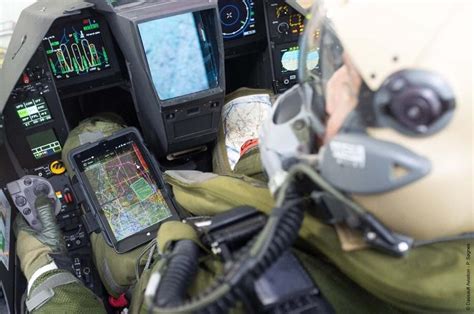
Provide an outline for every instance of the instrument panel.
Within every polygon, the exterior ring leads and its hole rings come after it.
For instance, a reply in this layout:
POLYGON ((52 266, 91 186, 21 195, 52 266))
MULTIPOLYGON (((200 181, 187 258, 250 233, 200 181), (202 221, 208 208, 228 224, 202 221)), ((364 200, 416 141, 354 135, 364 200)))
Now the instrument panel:
POLYGON ((72 92, 81 95, 98 88, 110 79, 119 81, 120 71, 111 38, 104 18, 89 11, 72 17, 61 18, 55 21, 23 72, 11 93, 4 111, 7 137, 13 150, 21 166, 26 169, 31 169, 60 158, 60 154, 69 132, 69 127, 62 104, 64 96, 72 92))
POLYGON ((43 49, 40 46, 20 78, 11 94, 4 112, 7 136, 13 151, 17 157, 22 167, 27 168, 32 168, 56 158, 62 150, 62 145, 65 141, 68 133, 68 126, 61 107, 55 84, 47 65, 43 49))
MULTIPOLYGON (((273 88, 276 93, 281 93, 297 83, 297 76, 299 53, 299 37, 303 34, 305 27, 305 20, 304 16, 294 9, 283 0, 265 0, 265 13, 267 28, 267 36, 272 58, 272 70, 273 88)), ((317 67, 319 60, 319 56, 314 53, 309 57, 312 59, 311 66, 317 67)))
MULTIPOLYGON (((55 21, 43 40, 38 50, 23 73, 11 94, 5 112, 7 134, 14 152, 19 158, 21 166, 27 168, 34 168, 59 156, 69 131, 69 127, 62 104, 64 98, 72 94, 80 96, 92 89, 97 89, 109 79, 122 74, 112 37, 105 18, 86 9, 82 14, 59 19, 55 21)), ((283 0, 221 0, 219 4, 219 12, 224 40, 227 48, 237 48, 238 52, 236 56, 244 55, 250 51, 256 54, 268 54, 271 67, 271 80, 267 74, 264 79, 272 83, 275 92, 280 93, 292 86, 297 80, 298 58, 299 54, 298 39, 304 29, 304 17, 283 0), (255 44, 265 37, 265 32, 269 49, 255 44)), ((312 66, 317 67, 319 56, 316 51, 310 58, 312 66)), ((226 48, 226 53, 232 54, 231 50, 226 48)), ((263 87, 270 87, 264 82, 263 87)))

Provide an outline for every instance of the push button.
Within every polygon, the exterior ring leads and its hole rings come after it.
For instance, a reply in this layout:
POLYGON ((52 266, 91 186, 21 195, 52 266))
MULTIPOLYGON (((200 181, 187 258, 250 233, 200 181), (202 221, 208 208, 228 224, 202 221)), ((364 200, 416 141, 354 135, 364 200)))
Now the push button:
POLYGON ((51 172, 56 175, 60 175, 65 173, 66 169, 64 164, 62 161, 58 160, 53 162, 52 162, 49 167, 51 172))
POLYGON ((29 74, 23 73, 22 78, 22 82, 25 84, 29 84, 30 82, 30 77, 27 75, 29 74))

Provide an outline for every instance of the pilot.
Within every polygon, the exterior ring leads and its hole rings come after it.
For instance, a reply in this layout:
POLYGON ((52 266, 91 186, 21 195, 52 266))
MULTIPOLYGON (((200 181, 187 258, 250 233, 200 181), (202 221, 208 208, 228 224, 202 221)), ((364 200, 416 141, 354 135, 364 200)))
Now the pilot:
POLYGON ((472 311, 470 294, 456 283, 465 281, 466 270, 465 259, 469 256, 474 235, 474 227, 472 113, 472 45, 466 42, 464 31, 471 35, 472 5, 469 1, 436 1, 427 6, 425 1, 350 1, 327 1, 326 6, 314 5, 301 44, 299 74, 300 84, 280 97, 273 108, 272 118, 267 120, 260 137, 262 162, 269 177, 269 188, 277 196, 288 181, 298 182, 292 175, 306 177, 305 188, 311 191, 315 206, 308 213, 300 233, 307 251, 321 251, 348 277, 372 294, 404 311, 457 312, 472 311), (318 52, 320 67, 311 71, 306 65, 318 52), (453 50, 454 43, 464 43, 462 49, 453 50), (326 225, 313 218, 318 216, 326 225))
MULTIPOLYGON (((373 312, 396 313, 401 311, 458 312, 470 311, 470 294, 466 295, 466 257, 474 232, 472 181, 466 175, 472 173, 472 47, 468 45, 453 50, 452 43, 463 43, 467 37, 461 30, 469 31, 470 4, 468 0, 432 2, 428 8, 424 2, 374 1, 333 1, 313 6, 305 33, 301 41, 300 84, 279 97, 261 133, 260 142, 261 157, 268 179, 269 190, 275 197, 282 197, 286 184, 290 182, 311 196, 313 207, 307 211, 296 249, 301 260, 337 312, 373 312), (316 50, 319 56, 319 68, 308 72, 305 61, 316 50), (302 176, 309 180, 296 180, 302 176)), ((61 235, 54 223, 51 201, 41 198, 37 205, 44 228, 40 234, 27 226, 20 217, 16 224, 17 252, 24 273, 28 280, 28 308, 35 313, 68 312, 104 312, 104 308, 98 299, 62 267, 64 252, 61 235)), ((173 187, 177 201, 191 213, 209 215, 234 206, 250 204, 267 213, 273 205, 270 193, 252 180, 196 172, 174 171, 167 173, 166 179, 173 187)), ((177 223, 158 232, 159 250, 165 250, 169 243, 179 238, 197 241, 191 231, 177 223)), ((135 286, 133 297, 144 294, 156 268, 151 265, 135 286)), ((147 309, 132 298, 132 312, 147 309)), ((120 263, 120 255, 108 263, 120 263)))

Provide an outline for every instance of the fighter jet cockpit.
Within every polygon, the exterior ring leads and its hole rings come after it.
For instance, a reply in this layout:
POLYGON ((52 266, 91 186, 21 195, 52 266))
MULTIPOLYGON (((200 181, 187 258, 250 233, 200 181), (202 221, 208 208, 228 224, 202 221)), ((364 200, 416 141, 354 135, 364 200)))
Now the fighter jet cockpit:
POLYGON ((0 313, 403 313, 409 311, 455 313, 472 311, 470 286, 471 244, 474 237, 472 182, 462 176, 472 170, 472 143, 465 143, 472 134, 472 112, 465 86, 471 88, 472 48, 452 56, 443 42, 471 40, 459 32, 473 17, 469 0, 440 1, 426 10, 423 0, 398 4, 394 1, 214 0, 39 0, 23 9, 12 34, 0 71, 0 313), (456 189, 445 203, 444 182, 456 189), (447 147, 445 155, 432 147, 447 147))

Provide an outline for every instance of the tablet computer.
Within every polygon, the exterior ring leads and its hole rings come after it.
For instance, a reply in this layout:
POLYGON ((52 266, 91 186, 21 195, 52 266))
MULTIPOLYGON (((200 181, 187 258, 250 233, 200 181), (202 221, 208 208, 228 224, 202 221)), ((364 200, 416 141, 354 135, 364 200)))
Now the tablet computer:
POLYGON ((176 205, 172 198, 170 192, 164 183, 161 173, 151 155, 145 146, 142 138, 136 128, 127 128, 97 142, 84 145, 72 150, 68 155, 68 159, 83 193, 85 200, 107 241, 117 252, 122 253, 129 251, 155 238, 156 232, 161 224, 166 221, 179 219, 176 205))

